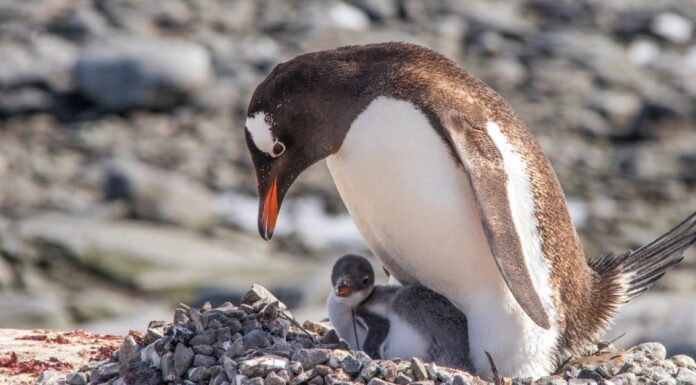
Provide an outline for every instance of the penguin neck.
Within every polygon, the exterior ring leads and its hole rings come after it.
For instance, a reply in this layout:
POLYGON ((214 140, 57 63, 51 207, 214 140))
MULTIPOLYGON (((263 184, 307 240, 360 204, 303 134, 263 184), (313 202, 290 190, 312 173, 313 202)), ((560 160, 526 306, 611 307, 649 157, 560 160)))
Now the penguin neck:
POLYGON ((374 288, 369 288, 355 293, 349 297, 338 297, 332 291, 327 300, 327 306, 329 319, 335 328, 340 338, 348 342, 351 349, 358 349, 358 341, 363 339, 367 332, 362 324, 356 319, 354 319, 357 310, 365 300, 369 297, 374 288))

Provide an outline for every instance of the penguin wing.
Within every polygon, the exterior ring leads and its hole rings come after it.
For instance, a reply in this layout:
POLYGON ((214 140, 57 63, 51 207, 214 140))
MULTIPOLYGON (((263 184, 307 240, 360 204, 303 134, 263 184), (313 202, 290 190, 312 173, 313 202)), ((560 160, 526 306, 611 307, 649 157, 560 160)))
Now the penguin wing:
POLYGON ((501 152, 485 127, 476 127, 459 116, 450 116, 442 122, 445 133, 449 138, 448 144, 452 147, 453 152, 464 167, 472 188, 485 234, 494 259, 508 287, 517 301, 529 317, 537 324, 546 329, 550 328, 549 317, 533 284, 525 259, 519 234, 513 221, 512 211, 507 189, 508 178, 501 152))

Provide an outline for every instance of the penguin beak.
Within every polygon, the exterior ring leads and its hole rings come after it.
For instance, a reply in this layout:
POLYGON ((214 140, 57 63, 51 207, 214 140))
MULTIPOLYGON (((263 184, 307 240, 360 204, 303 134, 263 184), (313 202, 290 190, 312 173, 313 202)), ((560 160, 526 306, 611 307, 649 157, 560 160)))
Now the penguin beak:
POLYGON ((350 295, 352 293, 353 289, 348 283, 347 281, 343 280, 341 280, 337 285, 335 289, 335 292, 337 296, 342 297, 346 297, 350 295))
POLYGON ((269 189, 261 199, 258 225, 260 234, 265 240, 270 240, 276 225, 278 215, 280 207, 280 201, 278 195, 278 185, 277 176, 274 176, 269 189))

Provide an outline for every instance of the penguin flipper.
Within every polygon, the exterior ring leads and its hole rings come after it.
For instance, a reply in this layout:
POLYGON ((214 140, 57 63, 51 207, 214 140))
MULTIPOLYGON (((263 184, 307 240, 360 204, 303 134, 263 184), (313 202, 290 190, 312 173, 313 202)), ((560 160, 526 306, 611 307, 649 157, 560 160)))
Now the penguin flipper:
POLYGON ((506 284, 517 301, 525 312, 536 324, 545 329, 551 329, 549 317, 533 284, 523 251, 521 239, 513 221, 513 214, 507 188, 509 178, 506 170, 501 151, 486 127, 478 127, 471 124, 462 116, 455 112, 446 116, 441 123, 449 146, 463 166, 471 186, 485 234, 493 256, 506 284))

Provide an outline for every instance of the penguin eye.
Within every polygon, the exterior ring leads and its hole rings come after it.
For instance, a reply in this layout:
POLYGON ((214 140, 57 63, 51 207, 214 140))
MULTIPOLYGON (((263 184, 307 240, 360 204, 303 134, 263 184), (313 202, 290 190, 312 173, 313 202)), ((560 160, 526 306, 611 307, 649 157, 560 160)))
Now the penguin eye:
POLYGON ((363 278, 362 283, 363 285, 367 285, 369 281, 369 279, 367 276, 363 278))
POLYGON ((274 157, 277 157, 283 154, 285 150, 285 146, 282 142, 278 141, 273 145, 272 151, 274 157))

